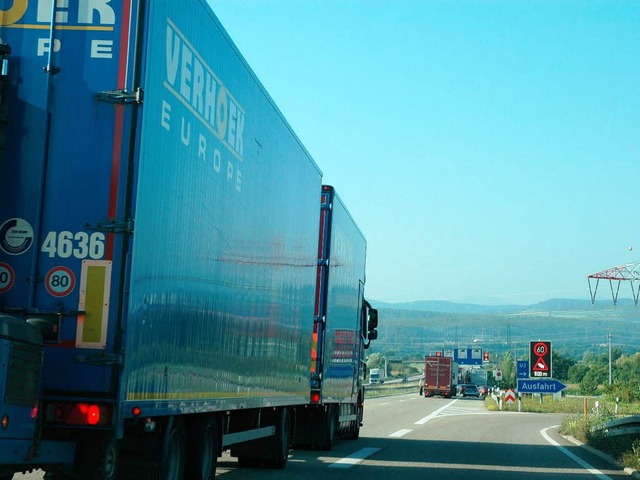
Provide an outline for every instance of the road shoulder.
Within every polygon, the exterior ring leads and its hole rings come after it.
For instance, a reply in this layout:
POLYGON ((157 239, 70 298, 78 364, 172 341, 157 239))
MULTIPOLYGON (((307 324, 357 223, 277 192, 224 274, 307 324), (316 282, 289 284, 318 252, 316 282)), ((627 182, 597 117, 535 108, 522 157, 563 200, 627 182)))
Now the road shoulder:
POLYGON ((606 453, 596 449, 584 443, 572 436, 561 435, 566 439, 575 445, 585 449, 586 450, 613 464, 618 466, 624 470, 628 474, 635 478, 640 479, 640 472, 636 470, 631 468, 625 467, 618 462, 615 458, 610 455, 606 453))

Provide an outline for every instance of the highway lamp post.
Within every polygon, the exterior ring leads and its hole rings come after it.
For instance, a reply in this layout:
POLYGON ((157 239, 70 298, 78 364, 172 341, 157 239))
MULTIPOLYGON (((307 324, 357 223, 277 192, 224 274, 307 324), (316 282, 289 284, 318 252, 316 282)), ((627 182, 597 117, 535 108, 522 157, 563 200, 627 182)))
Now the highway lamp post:
POLYGON ((611 345, 612 333, 612 329, 609 329, 608 338, 608 350, 609 366, 608 364, 609 370, 609 385, 612 385, 612 350, 611 345))

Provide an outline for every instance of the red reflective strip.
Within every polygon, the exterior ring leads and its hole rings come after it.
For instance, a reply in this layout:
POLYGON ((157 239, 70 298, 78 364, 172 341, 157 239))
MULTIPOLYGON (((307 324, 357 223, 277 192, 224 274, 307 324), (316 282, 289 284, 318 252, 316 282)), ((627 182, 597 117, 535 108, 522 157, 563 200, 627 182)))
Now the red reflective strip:
MULTIPOLYGON (((114 139, 112 154, 112 163, 110 185, 109 200, 107 217, 111 220, 116 219, 120 171, 121 163, 123 134, 124 112, 124 105, 115 105, 115 112, 114 139)), ((126 89, 126 84, 127 69, 129 50, 129 37, 131 17, 131 0, 123 0, 123 16, 120 37, 119 67, 117 84, 119 89, 126 89)), ((109 233, 106 240, 105 259, 112 260, 113 256, 114 240, 114 233, 109 233)))

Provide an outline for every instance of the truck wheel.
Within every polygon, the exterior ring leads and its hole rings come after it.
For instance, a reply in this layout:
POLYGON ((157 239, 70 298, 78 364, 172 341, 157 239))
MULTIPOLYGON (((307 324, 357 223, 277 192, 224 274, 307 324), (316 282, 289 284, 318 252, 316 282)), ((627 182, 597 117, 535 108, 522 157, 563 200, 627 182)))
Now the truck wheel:
POLYGON ((360 426, 359 422, 355 421, 356 422, 350 422, 351 424, 349 428, 349 430, 347 434, 344 438, 350 440, 359 440, 360 426))
POLYGON ((196 480, 213 480, 215 477, 219 448, 219 434, 218 425, 215 418, 207 418, 190 430, 188 451, 189 460, 186 467, 186 478, 196 480))
POLYGON ((165 434, 163 440, 160 462, 160 473, 159 480, 182 480, 186 461, 186 450, 185 431, 181 420, 171 417, 168 422, 165 434))
POLYGON ((323 423, 321 431, 322 433, 322 439, 320 443, 320 447, 324 450, 328 451, 332 450, 335 438, 336 432, 336 410, 331 404, 325 413, 323 417, 323 423))
POLYGON ((85 436, 78 446, 76 469, 80 478, 90 478, 98 480, 114 480, 117 478, 119 457, 119 442, 110 435, 101 434, 90 434, 85 436))
POLYGON ((363 406, 362 401, 359 397, 357 404, 353 405, 353 409, 356 414, 356 420, 349 422, 349 426, 345 433, 343 434, 343 438, 350 440, 356 440, 359 438, 360 426, 362 422, 363 416, 363 406))
POLYGON ((273 457, 266 462, 265 465, 270 468, 277 469, 285 469, 288 459, 289 449, 291 442, 291 429, 290 416, 287 409, 283 409, 278 420, 278 424, 276 426, 276 433, 274 438, 275 448, 273 457))
POLYGON ((270 424, 275 426, 275 434, 271 436, 242 444, 236 449, 232 449, 231 454, 237 456, 239 468, 263 467, 277 469, 281 469, 285 468, 287 461, 292 438, 291 421, 291 415, 287 409, 272 412, 273 416, 267 420, 270 424))

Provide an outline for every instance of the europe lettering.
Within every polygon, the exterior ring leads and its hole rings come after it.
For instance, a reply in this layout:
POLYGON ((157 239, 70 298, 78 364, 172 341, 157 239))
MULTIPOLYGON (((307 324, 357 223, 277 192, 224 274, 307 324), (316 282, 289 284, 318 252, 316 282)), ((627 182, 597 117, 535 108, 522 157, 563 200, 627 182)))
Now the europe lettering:
POLYGON ((198 52, 172 22, 168 20, 166 31, 166 75, 164 85, 172 97, 162 102, 160 117, 161 126, 169 132, 173 132, 182 145, 191 149, 192 154, 207 164, 217 174, 221 174, 239 193, 242 189, 242 166, 244 147, 245 111, 198 52))

